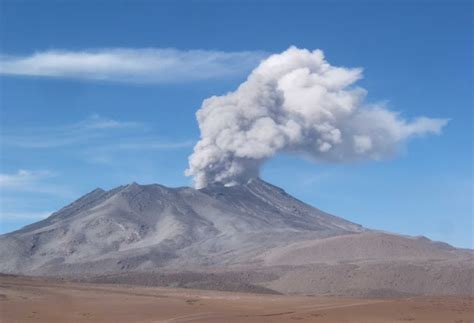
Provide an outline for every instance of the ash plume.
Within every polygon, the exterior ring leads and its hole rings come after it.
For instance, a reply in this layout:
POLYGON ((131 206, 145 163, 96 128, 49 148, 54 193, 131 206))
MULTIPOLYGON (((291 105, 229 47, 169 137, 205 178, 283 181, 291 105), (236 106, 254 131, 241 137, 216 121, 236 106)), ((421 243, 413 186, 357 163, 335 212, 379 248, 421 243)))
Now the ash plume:
POLYGON ((272 55, 263 61, 235 91, 221 96, 215 96, 205 99, 197 114, 201 137, 189 159, 189 167, 185 173, 193 178, 196 189, 215 182, 231 185, 242 183, 258 176, 260 168, 264 162, 279 152, 302 155, 316 161, 343 162, 358 160, 377 160, 392 156, 407 139, 414 136, 432 133, 439 134, 448 120, 422 117, 407 121, 396 112, 390 111, 382 104, 368 104, 364 102, 367 90, 354 85, 362 76, 362 69, 332 66, 325 59, 322 50, 312 51, 291 47, 282 53, 272 55))

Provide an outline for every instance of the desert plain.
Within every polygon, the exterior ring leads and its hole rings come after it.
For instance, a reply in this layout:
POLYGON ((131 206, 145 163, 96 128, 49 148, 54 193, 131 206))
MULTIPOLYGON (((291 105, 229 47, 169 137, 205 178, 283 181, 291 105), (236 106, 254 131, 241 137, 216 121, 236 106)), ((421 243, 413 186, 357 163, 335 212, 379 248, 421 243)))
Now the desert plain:
POLYGON ((422 297, 365 299, 361 298, 275 295, 154 287, 147 287, 128 285, 79 283, 49 279, 9 275, 1 275, 0 280, 0 317, 2 323, 15 322, 450 322, 461 323, 474 322, 474 299, 459 297, 422 297))

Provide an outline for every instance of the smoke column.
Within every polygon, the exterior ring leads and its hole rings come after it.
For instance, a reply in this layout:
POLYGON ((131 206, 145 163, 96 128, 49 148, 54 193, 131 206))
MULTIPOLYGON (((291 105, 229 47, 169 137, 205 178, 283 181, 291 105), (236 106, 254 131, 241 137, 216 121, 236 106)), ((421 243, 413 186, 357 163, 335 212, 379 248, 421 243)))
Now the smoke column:
POLYGON ((392 156, 407 139, 414 136, 432 133, 439 134, 448 120, 420 117, 408 122, 395 112, 389 110, 382 104, 368 104, 364 102, 367 91, 353 84, 362 77, 362 69, 331 66, 325 59, 322 50, 312 51, 291 47, 282 53, 272 55, 263 61, 235 91, 222 96, 215 96, 205 99, 197 114, 201 137, 189 159, 189 166, 185 175, 193 176, 196 189, 215 182, 231 185, 245 182, 259 175, 260 168, 265 161, 279 152, 303 155, 316 161, 343 162, 358 160, 377 160, 392 156))

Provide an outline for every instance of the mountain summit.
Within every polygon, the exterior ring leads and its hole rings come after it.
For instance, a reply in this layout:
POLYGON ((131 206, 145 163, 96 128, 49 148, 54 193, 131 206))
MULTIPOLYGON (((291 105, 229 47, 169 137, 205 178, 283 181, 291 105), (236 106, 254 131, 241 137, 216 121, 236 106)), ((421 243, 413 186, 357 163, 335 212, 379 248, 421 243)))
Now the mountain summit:
MULTIPOLYGON (((457 249, 446 244, 431 241, 425 238, 400 236, 367 229, 359 225, 321 211, 290 196, 283 190, 259 179, 254 179, 245 184, 230 186, 214 184, 198 190, 189 187, 171 188, 156 184, 142 185, 134 183, 109 190, 96 189, 43 220, 11 233, 0 236, 0 272, 33 275, 62 275, 70 277, 99 277, 106 282, 111 277, 127 281, 160 276, 159 284, 186 285, 191 281, 194 285, 208 280, 201 275, 239 273, 234 285, 249 286, 249 281, 242 282, 241 277, 252 277, 252 286, 280 292, 364 295, 377 292, 420 294, 467 294, 472 286, 472 252, 457 249), (360 279, 370 280, 373 274, 375 281, 362 285, 360 279), (409 282, 419 276, 422 282, 415 284, 409 282), (439 284, 448 284, 447 288, 439 289, 439 284), (410 277, 400 276, 403 272, 410 277)), ((225 280, 221 289, 228 289, 228 279, 225 280)))

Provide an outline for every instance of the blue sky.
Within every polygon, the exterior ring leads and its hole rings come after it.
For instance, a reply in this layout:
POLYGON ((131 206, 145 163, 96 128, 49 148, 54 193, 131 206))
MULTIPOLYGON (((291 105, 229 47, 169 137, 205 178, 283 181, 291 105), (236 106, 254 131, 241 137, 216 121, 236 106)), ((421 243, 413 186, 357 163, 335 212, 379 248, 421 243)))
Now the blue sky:
POLYGON ((168 1, 6 1, 0 4, 0 53, 4 71, 0 74, 1 142, 1 213, 0 232, 7 232, 42 218, 96 187, 107 189, 134 181, 145 184, 157 182, 169 186, 191 185, 191 179, 184 176, 188 158, 199 135, 195 114, 205 98, 235 90, 263 56, 285 50, 292 45, 309 49, 322 49, 331 65, 364 68, 364 78, 357 83, 368 91, 367 102, 382 102, 408 119, 419 116, 451 119, 441 134, 411 139, 396 156, 388 160, 340 164, 316 163, 294 156, 279 154, 264 165, 261 177, 308 203, 366 226, 404 234, 422 235, 463 247, 473 247, 472 138, 472 87, 472 1, 228 1, 168 1), (84 56, 98 54, 112 56, 118 63, 98 71, 94 61, 84 65, 84 56), (165 69, 153 64, 167 60, 165 69), (133 66, 123 64, 131 59, 133 66))

